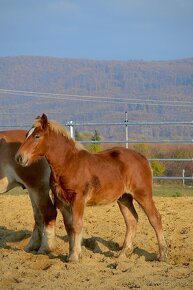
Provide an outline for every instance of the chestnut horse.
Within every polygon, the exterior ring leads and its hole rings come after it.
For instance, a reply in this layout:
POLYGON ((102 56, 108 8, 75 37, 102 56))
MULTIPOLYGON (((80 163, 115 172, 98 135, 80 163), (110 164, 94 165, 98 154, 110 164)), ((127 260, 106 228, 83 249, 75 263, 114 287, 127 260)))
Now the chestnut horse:
POLYGON ((37 117, 32 128, 28 133, 26 139, 19 149, 15 157, 17 162, 24 167, 31 165, 35 161, 44 156, 47 160, 51 169, 51 174, 50 185, 54 195, 56 206, 61 210, 63 217, 65 226, 69 239, 69 261, 77 261, 81 255, 81 242, 84 210, 86 205, 102 205, 117 201, 126 224, 126 233, 121 255, 125 254, 132 249, 132 240, 135 234, 138 217, 133 204, 133 198, 141 205, 156 233, 159 246, 159 259, 165 261, 167 257, 167 248, 163 233, 161 219, 152 198, 152 171, 146 158, 137 152, 121 147, 117 147, 94 154, 88 152, 82 145, 71 138, 67 130, 60 125, 53 121, 49 121, 44 113, 41 117, 37 117))
POLYGON ((16 163, 14 158, 17 151, 21 144, 25 139, 27 131, 23 130, 13 130, 9 131, 4 131, 0 132, 0 193, 4 193, 17 186, 20 186, 28 190, 32 205, 35 223, 31 238, 25 249, 27 251, 37 250, 39 254, 51 251, 53 249, 55 240, 55 229, 56 209, 49 196, 49 188, 50 169, 45 158, 27 168, 23 168, 16 163))

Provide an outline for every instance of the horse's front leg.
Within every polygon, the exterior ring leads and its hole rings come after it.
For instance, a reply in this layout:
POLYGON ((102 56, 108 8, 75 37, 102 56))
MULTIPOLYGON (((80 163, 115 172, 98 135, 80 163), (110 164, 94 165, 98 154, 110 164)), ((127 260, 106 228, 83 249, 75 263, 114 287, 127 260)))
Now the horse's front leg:
POLYGON ((29 190, 29 193, 31 200, 34 216, 35 224, 31 239, 25 249, 28 251, 37 250, 38 250, 38 253, 47 253, 53 250, 55 246, 55 226, 57 213, 56 209, 51 200, 49 196, 49 193, 47 189, 45 191, 42 187, 41 191, 37 190, 35 191, 29 190))
POLYGON ((51 251, 55 248, 55 236, 56 222, 57 212, 56 207, 52 202, 50 198, 49 193, 45 196, 46 192, 42 192, 44 193, 41 197, 39 194, 39 201, 38 206, 40 209, 41 213, 43 217, 43 227, 41 245, 38 251, 39 254, 49 253, 51 251))
POLYGON ((73 238, 72 221, 72 211, 70 206, 65 204, 59 200, 57 198, 57 206, 60 210, 62 214, 63 218, 63 220, 68 237, 69 247, 69 253, 71 253, 73 248, 73 238))
POLYGON ((74 200, 73 204, 70 209, 66 210, 65 211, 64 223, 69 237, 69 256, 68 261, 70 262, 74 262, 78 261, 81 257, 81 244, 82 238, 83 220, 84 208, 85 206, 83 201, 79 200, 74 200))

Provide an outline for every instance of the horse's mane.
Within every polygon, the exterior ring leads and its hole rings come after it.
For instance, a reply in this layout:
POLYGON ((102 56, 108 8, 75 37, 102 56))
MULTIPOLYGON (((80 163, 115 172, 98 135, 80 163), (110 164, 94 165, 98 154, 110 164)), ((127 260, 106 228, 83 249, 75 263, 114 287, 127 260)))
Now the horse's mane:
MULTIPOLYGON (((86 150, 86 148, 79 142, 74 140, 70 135, 69 131, 63 126, 57 122, 53 120, 49 120, 48 123, 48 125, 50 129, 51 130, 57 134, 61 135, 65 137, 70 140, 71 140, 75 143, 75 147, 79 150, 86 150)), ((37 127, 41 126, 41 118, 36 118, 34 122, 33 127, 37 128, 37 127)))

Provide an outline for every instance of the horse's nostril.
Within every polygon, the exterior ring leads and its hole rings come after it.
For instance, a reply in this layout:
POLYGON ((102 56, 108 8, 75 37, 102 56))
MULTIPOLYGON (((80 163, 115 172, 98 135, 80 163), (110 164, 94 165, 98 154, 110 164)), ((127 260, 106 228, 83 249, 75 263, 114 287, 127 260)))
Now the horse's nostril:
POLYGON ((19 153, 18 155, 16 155, 15 159, 18 164, 21 164, 22 162, 22 157, 19 153))

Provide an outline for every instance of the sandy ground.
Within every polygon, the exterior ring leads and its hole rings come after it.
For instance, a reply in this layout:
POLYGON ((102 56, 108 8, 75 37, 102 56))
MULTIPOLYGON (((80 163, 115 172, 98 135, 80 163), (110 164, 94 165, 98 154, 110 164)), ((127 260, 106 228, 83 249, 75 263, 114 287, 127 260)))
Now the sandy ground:
POLYGON ((0 195, 0 289, 74 289, 106 289, 110 290, 117 289, 193 289, 193 197, 163 198, 155 198, 156 205, 161 213, 166 237, 169 248, 169 262, 165 263, 156 261, 156 256, 158 252, 157 243, 154 232, 142 210, 138 207, 139 220, 138 231, 135 240, 135 251, 130 257, 119 260, 117 257, 124 238, 125 230, 123 219, 116 204, 106 206, 86 208, 84 224, 83 258, 81 262, 72 264, 66 262, 68 244, 60 212, 57 219, 57 234, 56 249, 51 255, 38 255, 34 252, 28 253, 23 250, 29 238, 33 225, 32 211, 28 195, 17 196, 7 195, 0 195))

